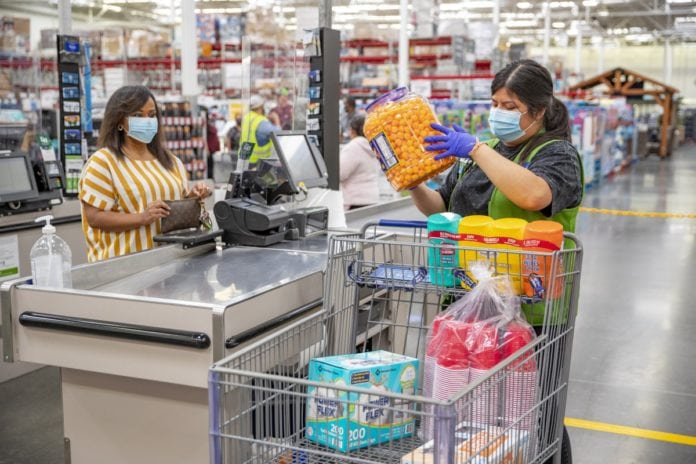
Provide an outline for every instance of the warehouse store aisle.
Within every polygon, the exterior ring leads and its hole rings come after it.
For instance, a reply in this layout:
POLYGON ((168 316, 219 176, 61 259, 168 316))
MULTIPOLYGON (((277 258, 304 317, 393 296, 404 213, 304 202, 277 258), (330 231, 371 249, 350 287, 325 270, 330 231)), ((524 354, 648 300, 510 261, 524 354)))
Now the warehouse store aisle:
MULTIPOLYGON (((696 447, 678 443, 679 436, 696 437, 696 372, 691 361, 696 353, 696 287, 693 283, 696 272, 696 219, 673 219, 588 213, 582 212, 579 219, 578 232, 585 248, 580 300, 580 310, 575 337, 567 413, 568 418, 590 421, 591 429, 599 423, 647 430, 648 439, 626 435, 626 429, 608 428, 622 433, 610 433, 576 427, 583 422, 569 420, 575 462, 580 464, 677 463, 696 463, 696 447), (659 441, 656 432, 667 432, 672 441, 659 441)), ((63 464, 63 452, 59 370, 55 368, 46 368, 0 385, 0 464, 63 464)), ((619 210, 696 213, 696 145, 680 148, 671 159, 662 161, 655 157, 644 160, 587 193, 585 207, 619 210)))
MULTIPOLYGON (((580 216, 577 230, 585 249, 578 315, 571 368, 567 417, 654 431, 643 438, 626 435, 626 430, 611 428, 620 434, 570 427, 575 461, 582 464, 675 463, 696 462, 696 372, 693 368, 693 358, 696 353, 696 242, 696 219, 600 214, 584 212, 580 216), (667 436, 668 442, 650 438, 661 438, 656 432, 667 432, 688 437, 667 436)), ((696 147, 692 145, 678 149, 671 159, 663 161, 654 156, 636 163, 628 172, 619 174, 599 188, 588 191, 584 203, 586 207, 649 212, 696 213, 696 147)))

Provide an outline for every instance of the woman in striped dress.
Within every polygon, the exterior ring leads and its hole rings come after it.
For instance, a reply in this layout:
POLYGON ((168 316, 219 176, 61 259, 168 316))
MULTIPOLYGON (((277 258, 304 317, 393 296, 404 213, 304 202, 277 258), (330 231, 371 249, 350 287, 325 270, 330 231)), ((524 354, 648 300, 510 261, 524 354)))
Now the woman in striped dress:
POLYGON ((204 198, 210 194, 209 189, 202 183, 196 184, 189 190, 186 170, 182 162, 165 148, 163 132, 160 127, 160 111, 151 92, 144 86, 126 86, 117 90, 107 102, 98 143, 101 148, 91 156, 83 168, 79 189, 79 197, 81 201, 83 229, 88 249, 88 260, 92 262, 150 249, 154 246, 153 237, 159 233, 160 219, 169 215, 169 208, 164 200, 176 200, 188 197, 204 198))

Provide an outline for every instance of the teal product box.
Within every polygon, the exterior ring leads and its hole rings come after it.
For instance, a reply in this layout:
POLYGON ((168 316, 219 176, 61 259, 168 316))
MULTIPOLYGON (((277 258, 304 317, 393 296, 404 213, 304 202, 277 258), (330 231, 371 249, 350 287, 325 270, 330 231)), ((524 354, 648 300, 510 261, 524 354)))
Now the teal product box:
POLYGON ((456 249, 458 245, 458 233, 461 216, 455 213, 448 212, 434 214, 429 216, 427 222, 428 240, 429 244, 438 246, 429 247, 428 253, 429 278, 431 283, 441 286, 454 287, 456 282, 453 272, 459 266, 458 257, 459 254, 456 249))
POLYGON ((384 351, 369 352, 312 359, 309 365, 309 380, 335 385, 336 389, 309 386, 306 416, 306 439, 339 451, 345 452, 411 436, 415 429, 415 419, 409 411, 413 409, 412 404, 395 404, 395 399, 384 395, 384 393, 415 395, 417 387, 419 363, 417 359, 384 351), (348 392, 340 389, 348 386, 366 389, 365 393, 348 392))

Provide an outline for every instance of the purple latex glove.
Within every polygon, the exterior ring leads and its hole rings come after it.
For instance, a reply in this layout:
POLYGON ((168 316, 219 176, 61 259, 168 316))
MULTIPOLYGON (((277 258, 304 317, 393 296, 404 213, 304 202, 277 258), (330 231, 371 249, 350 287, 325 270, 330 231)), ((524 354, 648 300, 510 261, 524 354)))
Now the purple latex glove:
POLYGON ((436 151, 445 150, 445 152, 436 155, 433 159, 438 160, 446 157, 453 156, 461 158, 469 158, 469 154, 477 142, 477 138, 471 135, 462 128, 455 124, 452 129, 433 122, 430 127, 439 131, 445 135, 428 136, 424 138, 425 142, 431 144, 425 148, 428 151, 436 151))

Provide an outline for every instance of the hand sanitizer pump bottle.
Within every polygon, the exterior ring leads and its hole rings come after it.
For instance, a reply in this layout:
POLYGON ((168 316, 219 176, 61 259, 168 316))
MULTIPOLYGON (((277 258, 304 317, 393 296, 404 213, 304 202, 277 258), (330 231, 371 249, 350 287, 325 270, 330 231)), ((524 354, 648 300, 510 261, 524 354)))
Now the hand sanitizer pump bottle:
POLYGON ((71 251, 67 243, 61 238, 55 234, 56 228, 49 222, 54 218, 50 215, 35 218, 35 222, 40 222, 45 221, 45 225, 42 229, 42 236, 36 241, 31 250, 30 255, 32 274, 34 285, 47 287, 68 288, 72 287, 71 271, 72 265, 72 256, 71 251))

